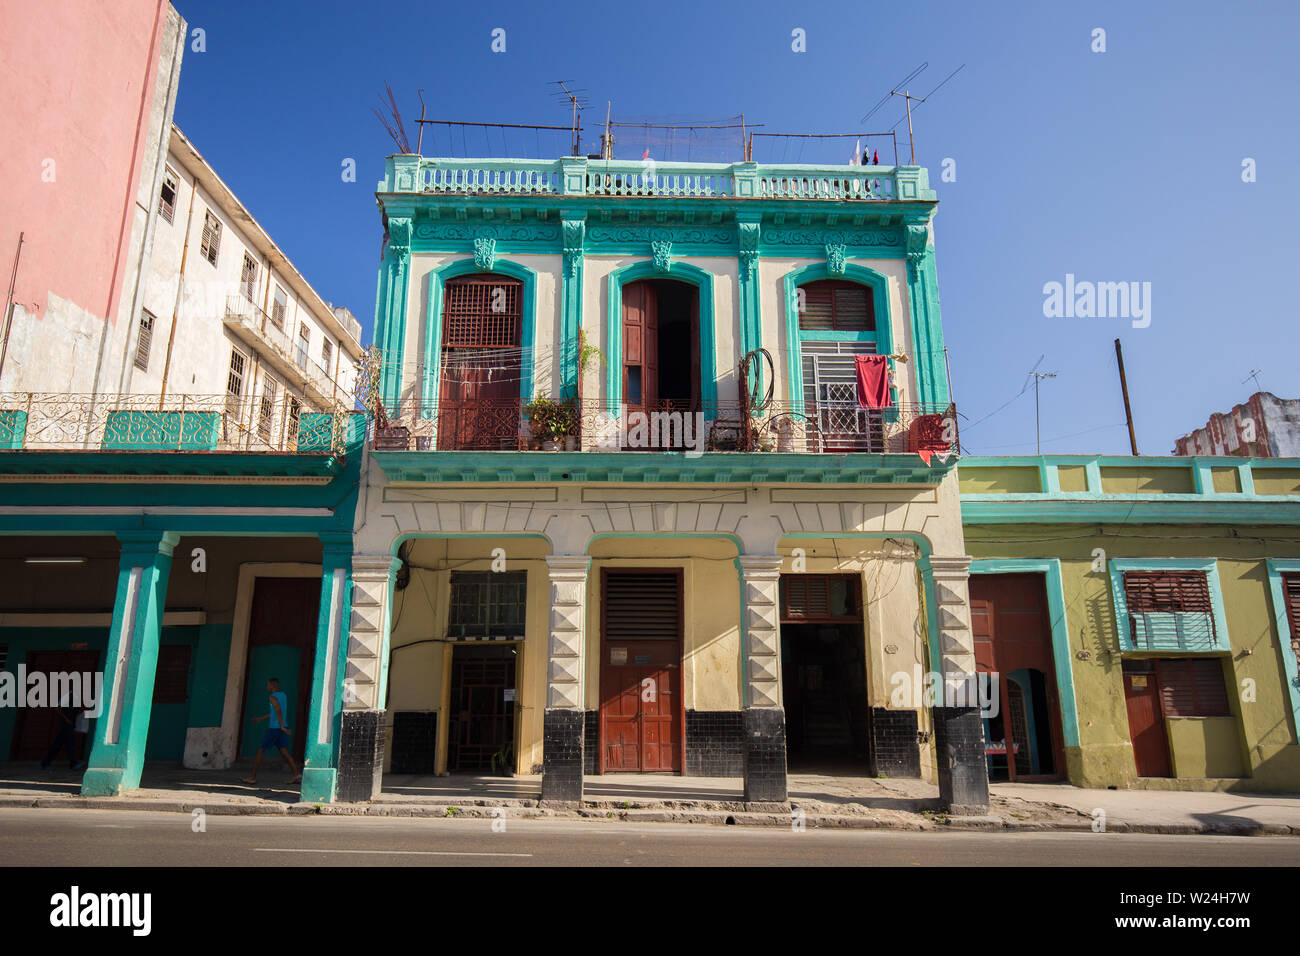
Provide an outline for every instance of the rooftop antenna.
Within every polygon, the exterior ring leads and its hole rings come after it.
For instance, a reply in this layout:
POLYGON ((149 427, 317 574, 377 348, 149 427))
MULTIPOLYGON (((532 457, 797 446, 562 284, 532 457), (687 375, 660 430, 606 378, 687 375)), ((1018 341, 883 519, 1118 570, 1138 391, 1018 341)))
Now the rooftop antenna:
POLYGON ((1259 381, 1258 375, 1261 370, 1257 369, 1252 369, 1246 379, 1242 380, 1242 385, 1247 381, 1254 380, 1257 392, 1263 391, 1259 381))
POLYGON ((1042 379, 1049 379, 1057 377, 1057 373, 1053 372, 1049 373, 1043 373, 1032 370, 1029 374, 1034 379, 1035 401, 1035 411, 1036 445, 1037 449, 1036 454, 1041 455, 1040 421, 1039 416, 1039 384, 1042 379))
POLYGON ((611 130, 610 119, 612 102, 607 100, 607 112, 605 124, 605 131, 602 137, 601 148, 601 158, 607 160, 613 160, 612 152, 614 141, 611 130))
POLYGON ((423 87, 417 91, 421 106, 421 113, 418 125, 416 153, 422 156, 422 142, 426 113, 426 105, 422 97, 423 87))
POLYGON ((905 119, 908 125, 909 161, 911 165, 915 165, 914 139, 912 121, 912 104, 914 100, 919 104, 924 103, 963 69, 965 64, 960 66, 923 97, 911 96, 908 84, 928 67, 928 61, 923 63, 893 87, 889 93, 879 101, 861 120, 863 124, 894 96, 902 96, 905 101, 906 113, 889 130, 896 129, 905 119))
POLYGON ((388 102, 384 103, 381 96, 381 107, 390 115, 386 116, 378 108, 372 110, 392 139, 400 152, 404 154, 410 154, 412 150, 405 130, 403 121, 390 85, 386 84, 388 102))
POLYGON ((580 155, 580 148, 579 135, 580 131, 579 120, 579 114, 588 103, 588 98, 582 94, 587 91, 580 89, 569 89, 572 80, 560 80, 552 82, 560 88, 556 93, 557 97, 568 101, 572 108, 572 142, 571 155, 580 155))

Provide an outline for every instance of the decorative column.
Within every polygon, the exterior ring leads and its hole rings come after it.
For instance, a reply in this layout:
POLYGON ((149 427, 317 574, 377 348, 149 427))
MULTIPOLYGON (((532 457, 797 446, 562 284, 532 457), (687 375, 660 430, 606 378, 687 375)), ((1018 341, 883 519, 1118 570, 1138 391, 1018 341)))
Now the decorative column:
POLYGON ((150 719, 160 634, 173 549, 179 537, 172 532, 119 533, 121 548, 116 596, 105 662, 104 679, 92 750, 82 782, 82 794, 90 796, 112 796, 138 788, 142 772, 150 719))
POLYGON ((375 340, 382 351, 381 396, 387 411, 395 415, 400 401, 402 382, 402 371, 406 333, 410 262, 413 221, 411 217, 390 215, 387 222, 387 244, 381 272, 381 283, 375 340))
POLYGON ((950 402, 933 251, 929 247, 929 228, 926 220, 909 220, 903 228, 907 265, 909 307, 912 330, 917 391, 916 401, 938 411, 950 402))
MULTIPOLYGON (((742 356, 761 346, 761 304, 759 270, 759 244, 761 236, 761 214, 753 213, 739 213, 737 225, 738 237, 740 336, 740 352, 742 356)), ((765 385, 762 380, 763 366, 759 364, 753 380, 749 383, 750 395, 761 394, 765 385)))
POLYGON ((585 703, 584 659, 586 593, 591 559, 586 555, 562 554, 547 557, 551 596, 548 649, 547 694, 544 719, 542 799, 551 805, 575 805, 581 803, 583 790, 585 703))
POLYGON ((371 800, 380 790, 382 781, 385 671, 389 636, 388 614, 393 582, 401 561, 390 555, 365 554, 352 556, 352 589, 337 759, 336 798, 347 803, 371 800))
POLYGON ((780 693, 779 583, 782 558, 775 555, 741 555, 736 562, 740 573, 741 591, 744 710, 744 799, 747 804, 784 804, 788 803, 785 722, 780 693))
POLYGON ((303 802, 323 803, 335 801, 337 793, 338 759, 344 691, 344 677, 348 656, 347 625, 351 607, 350 582, 352 554, 352 534, 323 534, 322 538, 322 578, 310 707, 307 725, 298 731, 307 734, 301 793, 303 802))
POLYGON ((561 395, 579 397, 581 388, 579 380, 581 373, 579 366, 581 343, 584 257, 585 218, 562 218, 563 254, 561 332, 561 395))
POLYGON ((925 580, 930 639, 935 642, 944 692, 944 701, 936 701, 933 712, 940 798, 952 814, 977 815, 988 813, 989 796, 983 725, 977 688, 976 668, 968 598, 969 556, 933 556, 917 561, 925 580))

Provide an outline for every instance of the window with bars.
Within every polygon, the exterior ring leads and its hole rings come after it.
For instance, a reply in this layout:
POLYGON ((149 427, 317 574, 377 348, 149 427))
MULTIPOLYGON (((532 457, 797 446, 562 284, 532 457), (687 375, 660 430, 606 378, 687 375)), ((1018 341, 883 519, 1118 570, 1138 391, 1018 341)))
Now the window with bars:
POLYGON ((264 440, 269 440, 272 434, 274 418, 274 409, 278 391, 277 383, 268 377, 264 377, 263 386, 260 401, 258 424, 258 435, 264 440))
POLYGON ((511 348, 520 346, 523 283, 515 279, 492 275, 475 275, 453 278, 447 282, 444 291, 443 322, 443 345, 447 348, 511 348))
POLYGON ((841 280, 820 280, 799 287, 802 308, 799 314, 799 329, 806 331, 838 331, 871 332, 875 331, 875 316, 873 290, 869 287, 841 280))
POLYGON ((825 621, 849 619, 860 620, 860 603, 857 578, 845 575, 792 574, 780 577, 780 603, 782 619, 794 621, 817 620, 825 621))
POLYGON ((1216 658, 1195 659, 1156 659, 1155 669, 1164 717, 1209 717, 1232 716, 1225 683, 1222 660, 1216 658))
POLYGON ((1213 650, 1220 646, 1208 578, 1205 571, 1187 570, 1162 570, 1158 571, 1123 571, 1123 584, 1127 609, 1129 649, 1160 649, 1173 647, 1189 650, 1213 650))
POLYGON ((161 217, 168 223, 173 223, 178 189, 178 176, 170 170, 166 170, 163 183, 160 190, 158 210, 161 217))
POLYGON ((152 336, 156 317, 146 309, 142 309, 139 322, 136 353, 134 363, 135 367, 147 372, 151 348, 152 336))
POLYGON ((822 447, 808 450, 827 451, 871 451, 882 450, 883 427, 881 410, 863 408, 859 405, 855 356, 876 354, 875 343, 842 341, 828 342, 801 342, 801 355, 805 412, 815 421, 815 440, 820 442, 822 447))
POLYGON ((249 254, 244 253, 241 274, 241 290, 244 296, 251 302, 255 302, 258 268, 258 264, 249 254))
POLYGON ((273 296, 271 318, 274 324, 279 328, 283 329, 287 312, 287 296, 283 289, 278 286, 276 286, 273 296))
POLYGON ((209 263, 215 266, 218 260, 222 226, 221 222, 209 209, 205 214, 200 253, 209 263))
POLYGON ((448 632, 449 639, 516 639, 524 637, 525 621, 527 572, 467 572, 453 571, 451 575, 451 593, 448 632))

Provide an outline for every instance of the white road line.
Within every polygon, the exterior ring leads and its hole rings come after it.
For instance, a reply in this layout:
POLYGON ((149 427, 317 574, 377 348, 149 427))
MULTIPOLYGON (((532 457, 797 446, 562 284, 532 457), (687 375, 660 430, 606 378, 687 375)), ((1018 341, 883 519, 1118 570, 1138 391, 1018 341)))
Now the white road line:
POLYGON ((367 849, 324 849, 302 848, 253 848, 255 852, 300 853, 380 854, 399 855, 465 856, 476 857, 516 857, 531 858, 534 854, 528 853, 482 852, 460 851, 426 851, 367 849))

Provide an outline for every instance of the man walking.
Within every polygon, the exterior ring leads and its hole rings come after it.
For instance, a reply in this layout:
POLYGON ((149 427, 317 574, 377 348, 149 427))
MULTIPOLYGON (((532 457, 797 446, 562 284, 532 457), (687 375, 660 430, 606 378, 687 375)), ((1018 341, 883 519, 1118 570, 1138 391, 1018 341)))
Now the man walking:
POLYGON ((270 678, 267 685, 269 697, 269 714, 254 719, 254 723, 269 719, 270 723, 255 758, 251 776, 241 781, 248 784, 256 784, 256 780, 265 752, 278 750, 294 775, 289 783, 298 783, 302 779, 288 749, 290 730, 287 726, 284 714, 287 712, 287 695, 280 691, 278 678, 270 678))

